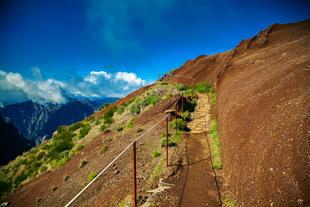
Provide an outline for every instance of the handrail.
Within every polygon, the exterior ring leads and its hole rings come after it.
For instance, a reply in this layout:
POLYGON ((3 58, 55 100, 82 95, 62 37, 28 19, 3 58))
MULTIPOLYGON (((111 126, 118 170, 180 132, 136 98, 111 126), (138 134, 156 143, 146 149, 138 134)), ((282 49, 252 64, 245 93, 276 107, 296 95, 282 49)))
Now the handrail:
MULTIPOLYGON (((150 128, 145 132, 133 141, 113 160, 96 176, 93 180, 89 183, 66 204, 65 207, 69 207, 87 188, 93 183, 117 160, 136 142, 141 139, 144 135, 148 134, 150 131, 156 127, 170 115, 168 113, 166 116, 157 123, 150 128)), ((193 79, 192 83, 191 84, 191 88, 195 80, 195 78, 178 75, 173 75, 176 76, 187 78, 189 78, 193 79)), ((181 95, 179 95, 179 96, 172 107, 170 108, 172 109, 174 108, 180 99, 181 97, 181 95)))

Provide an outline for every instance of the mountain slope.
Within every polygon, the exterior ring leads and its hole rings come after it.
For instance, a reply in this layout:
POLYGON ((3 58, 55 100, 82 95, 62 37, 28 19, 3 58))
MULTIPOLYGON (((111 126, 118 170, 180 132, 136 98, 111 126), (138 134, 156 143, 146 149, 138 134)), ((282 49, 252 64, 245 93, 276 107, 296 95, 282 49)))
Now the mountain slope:
POLYGON ((31 142, 31 141, 24 138, 22 136, 19 130, 14 127, 13 124, 6 123, 2 118, 0 115, 0 165, 3 165, 14 159, 16 156, 28 150, 35 144, 31 142))
MULTIPOLYGON (((208 81, 217 86, 217 112, 222 159, 223 159, 225 177, 231 189, 243 206, 294 206, 310 204, 310 141, 309 137, 310 121, 310 20, 291 24, 274 24, 254 37, 243 41, 233 50, 209 56, 202 56, 187 62, 179 69, 174 72, 178 75, 185 74, 195 76, 197 81, 208 81)), ((171 81, 177 81, 180 77, 174 77, 171 81)))
MULTIPOLYGON (((310 125, 310 103, 309 99, 310 85, 310 20, 291 24, 274 24, 254 37, 243 41, 233 50, 208 56, 202 56, 188 61, 181 67, 173 71, 174 75, 169 82, 190 84, 191 80, 179 76, 194 77, 196 82, 207 81, 217 88, 216 107, 212 109, 211 119, 217 119, 223 169, 220 174, 227 181, 228 187, 219 182, 219 188, 228 188, 239 202, 240 206, 308 206, 310 202, 310 141, 309 137, 310 125)), ((85 146, 57 169, 52 169, 39 175, 29 182, 25 181, 22 186, 3 200, 8 201, 14 205, 33 206, 63 206, 88 184, 91 172, 98 173, 106 166, 132 141, 164 117, 166 109, 170 109, 176 98, 175 84, 163 84, 157 83, 152 86, 142 88, 95 114, 95 121, 86 121, 92 127, 84 138, 78 137, 82 130, 74 128, 73 142, 85 146), (142 107, 139 114, 134 113, 138 104, 144 105, 144 100, 152 95, 160 96, 160 102, 152 106, 142 107), (113 115, 115 106, 126 108, 123 112, 113 115), (101 131, 103 121, 113 122, 107 124, 108 130, 101 131), (173 97, 164 98, 169 92, 173 97), (112 120, 107 115, 112 112, 112 120), (124 131, 117 131, 123 127, 124 131)), ((169 168, 163 167, 164 153, 161 143, 162 133, 166 126, 162 123, 143 139, 137 143, 137 185, 142 204, 145 200, 145 196, 151 196, 146 192, 157 187, 159 178, 171 179, 183 186, 179 174, 186 163, 180 155, 186 150, 186 138, 169 149, 169 168), (162 155, 156 158, 151 157, 155 149, 162 155)), ((107 172, 103 174, 75 201, 74 206, 100 206, 104 205, 115 206, 129 198, 132 191, 132 174, 131 152, 127 151, 107 172)), ((181 196, 173 194, 185 190, 172 188, 155 196, 154 202, 171 206, 178 206, 181 196), (175 200, 170 203, 172 194, 175 200)), ((39 147, 39 151, 54 146, 53 142, 57 143, 57 137, 39 147)), ((75 148, 65 151, 69 156, 75 148)), ((226 195, 222 194, 224 200, 226 195)))

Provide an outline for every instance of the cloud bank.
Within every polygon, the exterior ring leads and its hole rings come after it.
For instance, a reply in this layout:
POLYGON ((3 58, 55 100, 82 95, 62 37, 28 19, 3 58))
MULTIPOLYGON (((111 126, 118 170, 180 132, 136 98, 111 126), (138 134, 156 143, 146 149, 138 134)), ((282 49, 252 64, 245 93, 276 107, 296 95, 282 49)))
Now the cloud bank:
POLYGON ((5 105, 30 100, 37 103, 44 104, 52 103, 53 104, 59 104, 66 103, 66 97, 78 98, 82 97, 89 98, 112 97, 123 97, 128 94, 145 85, 151 83, 141 79, 134 73, 122 72, 110 73, 103 71, 92 71, 86 76, 82 78, 71 78, 65 81, 60 81, 53 79, 43 79, 39 68, 32 68, 33 74, 33 79, 24 78, 21 74, 17 73, 2 71, 0 69, 0 103, 5 105))

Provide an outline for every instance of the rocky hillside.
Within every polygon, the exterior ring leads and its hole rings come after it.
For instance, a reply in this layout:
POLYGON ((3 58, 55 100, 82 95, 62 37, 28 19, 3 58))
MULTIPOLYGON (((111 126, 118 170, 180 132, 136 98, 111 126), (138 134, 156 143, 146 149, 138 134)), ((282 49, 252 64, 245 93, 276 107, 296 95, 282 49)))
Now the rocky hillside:
MULTIPOLYGON (((291 24, 274 24, 250 39, 242 41, 235 49, 221 53, 189 60, 181 67, 174 70, 164 77, 165 82, 157 82, 153 85, 142 88, 78 123, 59 128, 52 139, 24 154, 1 169, 2 202, 8 202, 13 206, 63 206, 91 181, 129 144, 147 130, 163 119, 166 110, 172 108, 181 90, 185 95, 186 112, 179 114, 177 122, 179 133, 175 133, 173 120, 169 119, 169 166, 165 168, 165 122, 161 123, 142 139, 137 142, 137 180, 139 205, 151 203, 155 206, 188 206, 195 203, 190 201, 208 192, 216 207, 218 203, 228 206, 251 206, 255 207, 268 206, 310 206, 310 135, 310 20, 291 24), (210 115, 206 110, 205 115, 213 121, 209 133, 218 140, 216 145, 218 163, 213 162, 214 154, 205 149, 210 136, 205 133, 195 134, 186 128, 186 122, 190 122, 195 109, 197 94, 206 91, 201 105, 212 103, 206 107, 199 107, 199 117, 204 117, 203 111, 210 108, 210 115), (193 178, 187 169, 208 162, 211 169, 206 172, 203 167, 193 178), (189 84, 193 81, 181 76, 194 77, 196 85, 193 89, 179 83, 189 84), (155 195, 150 193, 166 187, 163 183, 168 182, 169 189, 155 195), (184 191, 187 181, 200 184, 192 186, 184 191), (204 183, 206 176, 212 181, 212 189, 207 187, 211 183, 204 183), (201 141, 191 145, 196 137, 201 141), (231 199, 225 195, 226 191, 230 193, 231 199)), ((76 200, 72 206, 123 206, 132 204, 132 156, 130 148, 76 200)), ((200 124, 191 122, 195 126, 200 124)))
POLYGON ((57 104, 43 105, 35 103, 29 101, 10 105, 3 107, 5 108, 0 108, 0 113, 6 122, 11 123, 22 132, 23 136, 39 144, 42 140, 51 139, 52 133, 56 130, 58 126, 65 125, 69 125, 78 121, 82 120, 86 117, 92 114, 97 110, 105 103, 110 102, 114 102, 117 98, 107 98, 102 100, 92 101, 85 99, 69 99, 66 104, 57 104))
MULTIPOLYGON (((310 98, 310 20, 301 22, 289 24, 274 24, 262 31, 258 35, 243 41, 233 50, 209 56, 201 56, 193 60, 188 61, 174 73, 178 75, 186 74, 195 77, 197 81, 208 81, 217 87, 217 113, 223 165, 223 170, 226 180, 242 206, 303 206, 310 205, 310 98)), ((173 77, 171 81, 177 81, 179 77, 173 77)))
POLYGON ((14 159, 17 155, 21 154, 26 151, 27 151, 32 147, 34 146, 34 143, 29 140, 25 139, 21 134, 21 132, 13 126, 13 124, 6 123, 2 118, 0 115, 0 166, 6 164, 10 161, 14 159))

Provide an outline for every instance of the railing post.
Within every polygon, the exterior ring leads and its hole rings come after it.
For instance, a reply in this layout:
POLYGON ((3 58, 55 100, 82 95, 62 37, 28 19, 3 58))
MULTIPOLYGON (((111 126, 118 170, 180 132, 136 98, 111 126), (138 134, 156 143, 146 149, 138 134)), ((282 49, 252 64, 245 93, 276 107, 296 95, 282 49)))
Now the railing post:
POLYGON ((183 109, 183 92, 182 95, 182 114, 184 112, 183 109))
POLYGON ((166 167, 168 167, 168 116, 166 119, 166 167))
POLYGON ((134 142, 132 146, 133 146, 132 151, 133 149, 133 197, 134 207, 138 206, 137 205, 136 196, 136 142, 134 142))
POLYGON ((177 133, 177 105, 176 103, 175 110, 175 133, 177 133))

